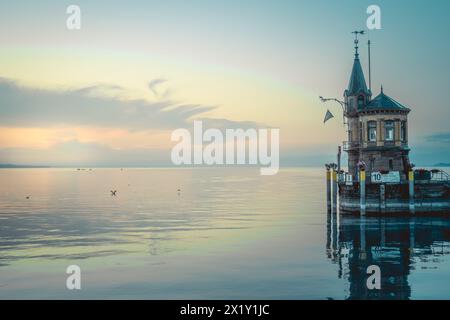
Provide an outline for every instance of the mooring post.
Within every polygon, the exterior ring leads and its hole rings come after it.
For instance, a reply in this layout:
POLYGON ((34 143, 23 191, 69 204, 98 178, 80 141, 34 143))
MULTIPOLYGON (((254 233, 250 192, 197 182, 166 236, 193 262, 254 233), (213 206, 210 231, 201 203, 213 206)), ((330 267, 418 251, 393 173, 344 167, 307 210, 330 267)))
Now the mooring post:
POLYGON ((366 242, 366 218, 367 217, 364 216, 360 217, 360 252, 359 257, 361 260, 365 260, 367 259, 366 242))
POLYGON ((332 231, 332 216, 330 211, 328 211, 327 214, 327 234, 326 247, 327 257, 330 258, 331 258, 331 249, 332 231))
POLYGON ((362 169, 360 171, 360 213, 361 215, 365 215, 366 213, 366 187, 366 180, 365 171, 366 170, 362 169))
POLYGON ((380 186, 380 212, 385 212, 386 210, 386 197, 385 186, 386 185, 382 184, 380 186))
POLYGON ((412 218, 409 223, 410 241, 410 252, 412 252, 414 251, 415 243, 415 218, 412 218))
POLYGON ((338 146, 337 162, 337 168, 339 174, 341 170, 341 146, 338 146))
POLYGON ((333 188, 333 213, 337 213, 337 198, 338 190, 337 173, 336 169, 333 168, 332 174, 333 188))
POLYGON ((414 172, 415 171, 411 170, 409 172, 409 210, 411 214, 414 214, 415 212, 415 203, 414 196, 415 198, 414 189, 414 172))
POLYGON ((326 184, 327 202, 327 208, 328 212, 331 212, 331 179, 330 168, 327 164, 326 169, 326 184))
POLYGON ((332 217, 332 230, 333 228, 332 237, 332 254, 335 258, 337 256, 338 244, 338 228, 337 219, 337 215, 333 214, 332 217))

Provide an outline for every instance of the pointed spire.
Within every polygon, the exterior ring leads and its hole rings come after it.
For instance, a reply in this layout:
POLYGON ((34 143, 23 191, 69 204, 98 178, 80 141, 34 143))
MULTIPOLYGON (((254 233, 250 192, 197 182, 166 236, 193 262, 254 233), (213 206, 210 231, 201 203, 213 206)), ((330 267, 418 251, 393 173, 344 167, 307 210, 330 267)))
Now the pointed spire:
POLYGON ((369 92, 367 88, 363 71, 358 57, 355 53, 355 57, 351 75, 348 87, 348 94, 351 95, 355 95, 362 92, 368 95, 369 95, 369 92))
POLYGON ((360 31, 352 31, 355 37, 354 41, 355 47, 355 53, 354 62, 350 79, 348 87, 348 95, 355 95, 359 93, 363 93, 370 96, 370 92, 367 88, 363 71, 360 63, 358 49, 358 45, 359 41, 358 39, 358 35, 362 35, 366 33, 362 30, 360 31))
POLYGON ((381 85, 381 94, 385 94, 383 92, 383 85, 381 85))

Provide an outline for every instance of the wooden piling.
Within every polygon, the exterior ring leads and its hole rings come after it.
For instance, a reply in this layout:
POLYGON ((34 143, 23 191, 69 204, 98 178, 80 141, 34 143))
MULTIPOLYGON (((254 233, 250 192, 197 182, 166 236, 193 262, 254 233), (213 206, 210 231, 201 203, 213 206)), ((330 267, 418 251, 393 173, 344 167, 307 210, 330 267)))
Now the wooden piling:
POLYGON ((331 212, 331 179, 330 168, 328 167, 326 167, 326 184, 327 202, 327 211, 330 212, 331 212))
POLYGON ((380 212, 384 213, 386 210, 386 197, 385 186, 386 185, 382 184, 380 186, 379 192, 380 190, 380 212))
POLYGON ((337 166, 338 174, 341 170, 341 146, 338 146, 337 162, 337 166))
POLYGON ((414 252, 415 242, 415 218, 412 218, 409 223, 409 234, 410 234, 409 238, 410 246, 410 252, 414 252))
POLYGON ((366 194, 365 190, 366 180, 365 170, 361 168, 360 173, 360 177, 359 181, 360 185, 360 213, 363 217, 366 213, 366 194))
POLYGON ((359 257, 361 260, 365 260, 367 259, 366 242, 366 218, 365 216, 361 216, 360 219, 360 250, 359 257))
POLYGON ((337 197, 338 191, 337 172, 334 168, 333 170, 332 173, 332 177, 333 195, 333 213, 337 213, 337 197))
POLYGON ((409 172, 409 211, 411 214, 415 214, 415 203, 414 196, 415 198, 414 191, 414 172, 415 171, 411 170, 409 172))

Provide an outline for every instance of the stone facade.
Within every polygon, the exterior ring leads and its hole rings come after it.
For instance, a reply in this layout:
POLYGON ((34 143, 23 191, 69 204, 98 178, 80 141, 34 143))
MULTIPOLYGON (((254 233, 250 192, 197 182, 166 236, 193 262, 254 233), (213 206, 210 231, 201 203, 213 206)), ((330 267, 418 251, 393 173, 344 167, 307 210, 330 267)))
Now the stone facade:
POLYGON ((358 169, 357 165, 360 161, 366 164, 365 168, 369 177, 371 172, 376 171, 399 171, 401 175, 402 180, 406 180, 407 171, 409 168, 409 153, 407 125, 407 112, 390 111, 378 112, 374 111, 369 114, 363 112, 359 113, 357 117, 353 117, 348 123, 348 138, 347 151, 349 154, 349 173, 356 177, 358 169), (369 126, 371 123, 374 127, 376 138, 371 140, 369 136, 369 126), (390 123, 393 133, 389 138, 386 132, 386 123, 390 123))
POLYGON ((344 145, 344 151, 348 152, 348 173, 357 179, 360 166, 364 166, 369 178, 371 172, 399 171, 402 181, 407 181, 407 173, 410 168, 408 140, 408 121, 407 117, 410 110, 386 95, 381 87, 381 93, 373 99, 371 90, 367 88, 357 52, 356 54, 348 88, 344 93, 345 104, 346 108, 345 113, 347 121, 347 129, 348 137, 344 145))

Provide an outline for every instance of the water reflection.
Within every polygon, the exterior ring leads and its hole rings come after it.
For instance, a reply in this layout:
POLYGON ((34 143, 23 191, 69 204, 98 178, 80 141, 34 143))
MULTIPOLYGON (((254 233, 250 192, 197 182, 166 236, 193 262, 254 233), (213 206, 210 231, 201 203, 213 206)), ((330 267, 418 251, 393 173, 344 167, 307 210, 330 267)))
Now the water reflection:
POLYGON ((327 230, 326 253, 329 260, 338 265, 338 277, 345 279, 348 283, 348 299, 407 299, 412 298, 413 286, 409 279, 420 263, 420 269, 437 268, 442 258, 450 253, 450 221, 444 218, 436 217, 366 217, 344 216, 331 213, 327 217, 327 230), (366 285, 368 275, 366 271, 369 265, 376 265, 380 267, 381 273, 381 290, 369 290, 366 285))
POLYGON ((292 299, 393 298, 448 298, 450 293, 448 288, 450 263, 449 248, 449 223, 445 219, 403 218, 360 218, 321 214, 326 208, 322 168, 301 168, 283 169, 275 176, 261 176, 257 168, 141 169, 98 169, 87 171, 48 169, 0 170, 0 287, 0 299, 33 298, 69 299, 73 298, 224 299, 292 299), (75 295, 65 287, 66 267, 72 264, 78 264, 83 270, 84 288, 75 295), (365 290, 366 265, 380 264, 383 277, 382 292, 365 290), (116 198, 110 195, 110 189, 118 189, 116 198))

